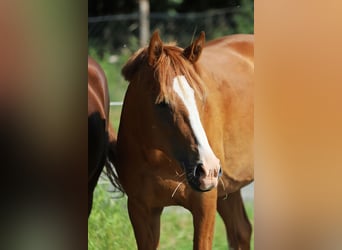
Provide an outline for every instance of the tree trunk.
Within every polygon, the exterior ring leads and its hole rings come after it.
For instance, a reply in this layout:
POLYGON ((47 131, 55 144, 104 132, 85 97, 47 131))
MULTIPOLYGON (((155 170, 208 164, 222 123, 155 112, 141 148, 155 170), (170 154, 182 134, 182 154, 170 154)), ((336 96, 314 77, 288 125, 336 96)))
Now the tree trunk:
POLYGON ((150 35, 149 19, 150 5, 149 0, 139 0, 139 4, 140 20, 140 46, 142 47, 146 45, 148 41, 148 39, 150 35))

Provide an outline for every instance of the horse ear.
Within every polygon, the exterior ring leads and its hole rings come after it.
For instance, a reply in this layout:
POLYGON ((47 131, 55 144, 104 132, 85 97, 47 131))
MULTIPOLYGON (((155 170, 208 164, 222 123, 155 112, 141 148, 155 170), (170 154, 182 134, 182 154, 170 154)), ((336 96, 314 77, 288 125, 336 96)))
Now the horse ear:
POLYGON ((148 61, 151 66, 155 64, 155 63, 158 59, 162 53, 163 49, 163 44, 161 38, 160 40, 159 32, 160 31, 156 30, 151 37, 148 49, 148 61))
POLYGON ((184 48, 183 54, 190 62, 195 63, 199 58, 201 54, 205 41, 205 35, 204 31, 202 31, 199 36, 190 46, 185 49, 184 48))

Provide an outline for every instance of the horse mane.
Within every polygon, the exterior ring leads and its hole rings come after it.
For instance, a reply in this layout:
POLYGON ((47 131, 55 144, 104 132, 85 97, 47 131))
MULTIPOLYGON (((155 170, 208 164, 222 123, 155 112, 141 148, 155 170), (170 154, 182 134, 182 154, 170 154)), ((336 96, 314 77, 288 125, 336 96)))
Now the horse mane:
POLYGON ((204 101, 205 97, 205 86, 200 76, 200 69, 196 63, 191 63, 183 54, 183 49, 175 45, 175 43, 170 43, 168 44, 163 44, 163 49, 161 54, 154 64, 155 65, 149 65, 148 60, 148 49, 147 47, 139 49, 128 61, 124 66, 122 70, 123 75, 127 81, 131 82, 136 79, 140 80, 146 78, 146 72, 150 71, 153 75, 154 80, 159 84, 158 88, 159 92, 155 101, 156 104, 164 102, 169 104, 173 102, 175 96, 172 90, 173 80, 176 76, 184 75, 190 85, 194 90, 200 100, 204 101))

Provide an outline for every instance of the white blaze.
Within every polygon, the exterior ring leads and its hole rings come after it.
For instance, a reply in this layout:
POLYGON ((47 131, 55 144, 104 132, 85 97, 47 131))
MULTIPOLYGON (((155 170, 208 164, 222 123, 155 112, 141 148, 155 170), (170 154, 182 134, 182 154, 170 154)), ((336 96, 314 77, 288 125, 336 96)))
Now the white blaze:
POLYGON ((173 81, 173 88, 175 92, 176 92, 183 102, 188 111, 189 115, 190 124, 196 138, 199 146, 199 150, 200 158, 203 162, 204 167, 207 175, 210 169, 216 169, 219 167, 219 163, 209 144, 205 131, 202 125, 197 107, 193 89, 192 89, 183 74, 182 76, 176 76, 173 81))

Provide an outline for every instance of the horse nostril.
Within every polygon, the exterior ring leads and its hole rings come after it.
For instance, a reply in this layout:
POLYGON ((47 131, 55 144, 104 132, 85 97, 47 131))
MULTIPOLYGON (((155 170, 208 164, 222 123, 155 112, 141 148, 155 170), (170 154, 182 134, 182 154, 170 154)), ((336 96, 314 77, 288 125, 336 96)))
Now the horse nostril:
POLYGON ((219 171, 218 177, 219 175, 219 177, 222 176, 222 168, 220 166, 219 171))
POLYGON ((203 165, 202 163, 198 163, 196 167, 195 165, 194 171, 193 173, 195 177, 199 177, 204 174, 205 174, 204 170, 203 169, 203 165))

